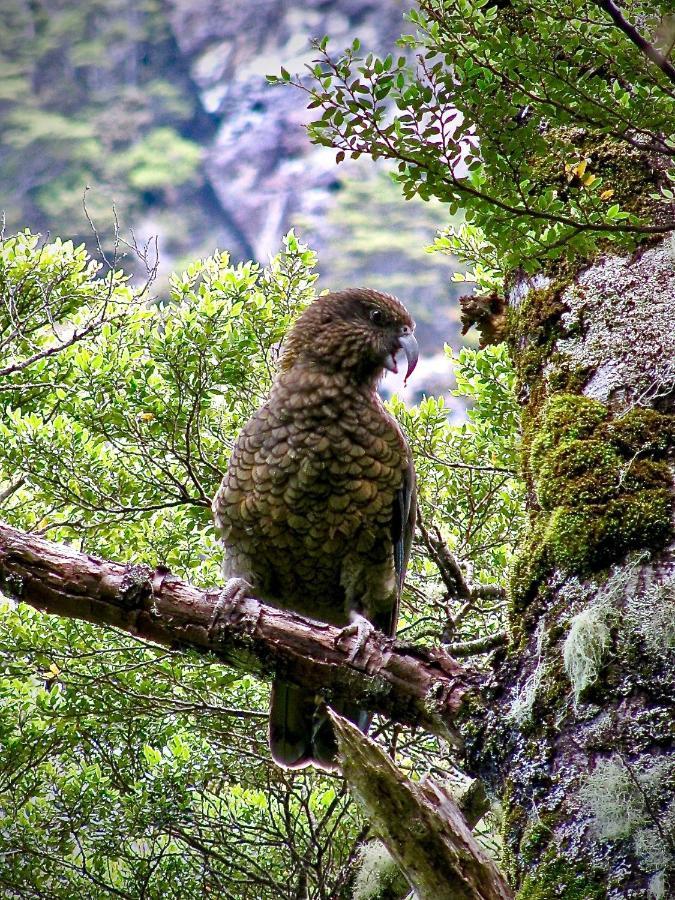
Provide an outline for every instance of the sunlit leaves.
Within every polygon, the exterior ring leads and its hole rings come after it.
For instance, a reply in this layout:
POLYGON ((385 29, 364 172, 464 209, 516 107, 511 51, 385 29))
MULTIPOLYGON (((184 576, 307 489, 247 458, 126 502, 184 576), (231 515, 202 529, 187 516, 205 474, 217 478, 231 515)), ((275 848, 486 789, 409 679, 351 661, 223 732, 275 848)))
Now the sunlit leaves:
MULTIPOLYGON (((27 404, 22 384, 6 394, 0 463, 8 478, 19 472, 31 487, 16 495, 4 515, 20 527, 36 527, 54 539, 77 539, 86 548, 108 556, 164 558, 182 574, 191 569, 196 578, 210 533, 210 502, 224 470, 233 436, 260 402, 269 384, 282 335, 311 294, 313 256, 290 234, 285 251, 264 270, 250 263, 231 267, 224 253, 196 262, 172 278, 169 301, 159 304, 137 304, 89 338, 46 360, 39 403, 27 404)), ((88 314, 91 291, 78 269, 69 279, 61 275, 59 283, 77 307, 76 316, 88 314)), ((111 310, 127 292, 123 283, 114 287, 108 302, 111 310)), ((53 275, 50 268, 33 273, 47 292, 53 275)), ((8 269, 13 288, 22 300, 24 279, 8 269)), ((218 569, 207 564, 203 576, 212 580, 218 569)), ((46 247, 38 260, 52 252, 46 247)))
MULTIPOLYGON (((451 424, 442 398, 428 398, 411 410, 395 400, 392 407, 409 434, 416 462, 420 509, 427 528, 436 527, 461 562, 477 581, 494 584, 502 578, 524 522, 523 487, 518 475, 519 410, 514 397, 514 373, 504 345, 480 350, 463 349, 455 360, 450 350, 457 386, 455 393, 469 401, 468 422, 451 424)), ((411 634, 424 633, 437 642, 450 613, 457 611, 462 601, 445 599, 436 571, 420 541, 419 552, 414 558, 413 586, 420 586, 427 602, 421 604, 414 591, 409 592, 402 612, 411 634)), ((504 627, 505 609, 498 603, 487 603, 464 623, 463 637, 468 638, 504 627)))
MULTIPOLYGON (((291 775, 271 767, 267 745, 267 686, 256 679, 187 652, 157 647, 105 628, 44 615, 28 607, 0 601, 0 799, 0 882, 9 896, 70 898, 157 897, 190 900, 209 896, 274 900, 296 897, 305 877, 310 898, 347 897, 355 846, 364 824, 339 779, 308 771, 291 775)), ((103 296, 108 314, 78 342, 60 348, 1 380, 0 465, 3 519, 111 559, 161 564, 199 584, 218 584, 220 555, 208 508, 240 426, 264 397, 275 371, 280 342, 292 321, 314 295, 314 256, 292 233, 266 269, 251 263, 233 266, 223 252, 192 263, 171 277, 168 297, 135 298, 121 273, 102 279, 83 251, 58 242, 42 247, 28 234, 1 247, 3 285, 32 329, 29 340, 49 347, 62 333, 45 318, 44 297, 65 298, 61 318, 66 334, 103 296)), ((430 397, 411 410, 395 399, 392 408, 406 429, 415 452, 421 510, 427 527, 438 528, 461 562, 479 580, 498 583, 517 537, 522 509, 519 483, 514 475, 518 425, 511 369, 503 347, 463 352, 453 362, 458 392, 469 399, 468 421, 451 425, 443 401, 430 397)), ((437 643, 457 599, 445 597, 437 569, 418 542, 402 608, 402 636, 437 643)), ((378 740, 394 742, 397 764, 418 779, 440 752, 437 738, 404 730, 393 739, 385 722, 378 740)), ((479 604, 454 635, 462 640, 503 627, 503 605, 496 599, 479 604)), ((10 310, 4 327, 9 358, 26 358, 20 333, 12 340, 10 310)))

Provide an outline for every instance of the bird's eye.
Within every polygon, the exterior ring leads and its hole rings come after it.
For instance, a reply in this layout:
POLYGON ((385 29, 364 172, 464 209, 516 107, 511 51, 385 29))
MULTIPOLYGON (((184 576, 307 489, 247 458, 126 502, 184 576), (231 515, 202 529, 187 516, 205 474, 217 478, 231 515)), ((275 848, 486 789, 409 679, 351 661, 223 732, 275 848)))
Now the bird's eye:
POLYGON ((373 323, 377 325, 383 324, 384 320, 384 313, 379 309, 375 308, 370 310, 370 318, 373 323))

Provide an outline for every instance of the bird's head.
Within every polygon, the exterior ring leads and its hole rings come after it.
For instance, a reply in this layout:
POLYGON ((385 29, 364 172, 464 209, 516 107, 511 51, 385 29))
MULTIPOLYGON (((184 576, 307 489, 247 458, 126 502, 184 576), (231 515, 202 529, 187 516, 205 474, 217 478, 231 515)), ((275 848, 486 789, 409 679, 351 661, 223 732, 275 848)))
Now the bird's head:
POLYGON ((359 383, 375 382, 386 370, 398 372, 396 353, 403 351, 407 360, 406 380, 412 373, 418 361, 418 348, 414 333, 415 323, 403 305, 394 296, 368 289, 360 288, 326 294, 316 299, 300 316, 286 338, 281 365, 283 370, 288 370, 297 364, 304 364, 329 372, 342 372, 359 383))

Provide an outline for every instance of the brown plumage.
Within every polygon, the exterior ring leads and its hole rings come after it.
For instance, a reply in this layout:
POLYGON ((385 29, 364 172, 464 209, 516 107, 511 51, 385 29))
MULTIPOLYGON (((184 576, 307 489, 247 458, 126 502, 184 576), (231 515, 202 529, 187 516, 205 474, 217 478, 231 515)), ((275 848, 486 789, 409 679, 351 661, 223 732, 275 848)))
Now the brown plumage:
MULTIPOLYGON (((417 360, 414 324, 404 307, 392 296, 369 290, 355 289, 321 296, 304 311, 286 339, 280 369, 267 401, 245 425, 234 447, 225 477, 213 503, 215 522, 225 547, 224 573, 227 578, 243 578, 264 601, 359 633, 360 642, 369 623, 389 635, 395 634, 400 592, 405 573, 415 519, 415 480, 410 451, 398 424, 385 410, 374 389, 385 368, 396 370, 396 351, 405 350, 410 374, 417 360)), ((276 762, 294 769, 313 762, 326 768, 334 767, 335 741, 315 695, 278 679, 273 686, 270 722, 270 746, 276 762)), ((366 730, 371 716, 352 704, 344 703, 334 706, 366 730)))

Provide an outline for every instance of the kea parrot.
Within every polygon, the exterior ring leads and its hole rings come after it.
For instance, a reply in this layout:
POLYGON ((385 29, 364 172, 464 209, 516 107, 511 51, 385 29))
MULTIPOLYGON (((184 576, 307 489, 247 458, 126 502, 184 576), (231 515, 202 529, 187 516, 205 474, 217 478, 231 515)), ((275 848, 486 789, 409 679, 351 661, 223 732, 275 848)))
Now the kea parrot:
MULTIPOLYGON (((298 318, 284 341, 279 370, 266 401, 244 426, 235 444, 226 473, 212 504, 216 528, 225 548, 223 569, 230 598, 240 590, 271 604, 342 628, 340 639, 356 634, 355 659, 374 628, 392 637, 396 630, 399 602, 415 524, 415 477, 411 451, 399 426, 382 404, 375 387, 386 369, 397 373, 397 354, 402 350, 407 359, 407 379, 417 364, 418 350, 412 317, 394 296, 368 289, 349 289, 317 297, 298 318)), ((322 700, 314 691, 277 677, 272 687, 269 732, 271 754, 278 764, 291 770, 312 764, 327 771, 336 768, 337 743, 322 700)), ((346 700, 337 700, 330 705, 366 732, 373 714, 346 700)))

